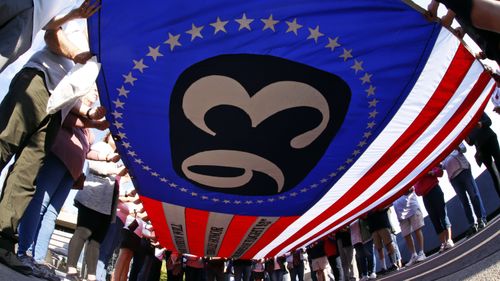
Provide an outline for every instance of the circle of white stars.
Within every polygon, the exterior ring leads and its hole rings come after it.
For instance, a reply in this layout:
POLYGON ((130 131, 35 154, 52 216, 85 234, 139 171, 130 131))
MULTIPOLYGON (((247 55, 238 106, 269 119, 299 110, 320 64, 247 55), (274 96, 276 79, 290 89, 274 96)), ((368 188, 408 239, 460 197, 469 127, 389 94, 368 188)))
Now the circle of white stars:
POLYGON ((375 120, 378 114, 377 107, 379 101, 376 97, 376 88, 372 82, 373 74, 367 72, 364 67, 364 62, 353 55, 353 50, 341 44, 340 36, 330 36, 321 32, 321 26, 305 26, 296 18, 290 21, 280 21, 271 14, 267 17, 258 19, 249 17, 246 13, 242 13, 238 18, 228 19, 217 17, 211 22, 205 25, 198 23, 192 23, 190 27, 183 32, 175 33, 167 32, 167 39, 161 44, 148 46, 144 57, 132 60, 133 65, 130 71, 123 75, 123 82, 120 88, 116 88, 118 95, 116 99, 112 101, 115 107, 111 114, 115 121, 111 123, 117 131, 117 135, 121 140, 120 144, 131 158, 144 172, 157 179, 160 183, 194 198, 215 203, 239 205, 247 205, 280 202, 307 192, 331 181, 343 172, 348 169, 368 143, 368 139, 373 135, 373 131, 377 124, 375 120), (264 199, 246 200, 231 200, 201 195, 194 190, 178 185, 146 164, 134 150, 128 138, 122 121, 125 110, 126 102, 136 82, 144 72, 148 71, 148 68, 168 52, 173 52, 182 47, 181 37, 186 37, 185 42, 190 43, 202 40, 210 36, 219 36, 229 34, 225 26, 238 24, 236 32, 268 32, 277 33, 277 26, 286 24, 285 34, 299 38, 299 34, 312 44, 328 49, 331 55, 340 59, 350 68, 365 90, 362 94, 366 97, 368 105, 368 113, 366 127, 362 137, 348 158, 340 165, 315 183, 295 189, 290 192, 273 196, 264 199), (167 50, 159 50, 165 46, 167 50))

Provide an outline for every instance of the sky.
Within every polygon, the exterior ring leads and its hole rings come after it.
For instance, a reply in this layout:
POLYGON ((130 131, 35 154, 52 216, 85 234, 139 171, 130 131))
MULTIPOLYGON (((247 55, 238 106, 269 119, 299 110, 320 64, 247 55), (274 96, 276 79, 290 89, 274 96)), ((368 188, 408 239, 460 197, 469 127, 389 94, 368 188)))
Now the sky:
MULTIPOLYGON (((12 64, 0 74, 0 100, 4 100, 3 99, 8 90, 9 85, 12 78, 18 72, 31 56, 35 52, 44 46, 43 36, 43 32, 40 32, 33 42, 32 48, 29 50, 14 63, 12 64)), ((493 130, 500 132, 500 116, 491 112, 492 110, 492 106, 490 102, 486 110, 492 119, 493 123, 493 130)), ((445 192, 446 199, 448 200, 455 195, 453 190, 447 181, 443 181, 444 184, 443 189, 445 192)), ((484 170, 484 166, 482 169, 478 167, 471 161, 473 165, 472 169, 475 177, 476 177, 484 170)), ((418 0, 413 1, 423 7, 426 7, 430 0, 418 0)), ((475 149, 468 149, 467 155, 468 159, 473 159, 475 149)), ((0 175, 0 186, 3 185, 3 181, 5 177, 5 171, 8 169, 4 169, 0 175)), ((466 41, 468 45, 477 50, 478 48, 469 38, 466 41)), ((442 6, 439 11, 439 15, 443 15, 446 11, 442 6)), ((99 140, 102 133, 96 132, 97 138, 99 140)))

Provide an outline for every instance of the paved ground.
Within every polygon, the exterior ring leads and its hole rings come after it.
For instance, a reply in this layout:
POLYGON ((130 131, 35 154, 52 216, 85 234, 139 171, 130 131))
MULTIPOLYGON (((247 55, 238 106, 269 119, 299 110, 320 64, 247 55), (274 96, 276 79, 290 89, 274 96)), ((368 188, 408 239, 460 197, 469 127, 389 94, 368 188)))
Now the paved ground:
MULTIPOLYGON (((487 227, 469 239, 465 239, 457 242, 455 247, 441 254, 436 253, 428 257, 426 261, 390 274, 379 276, 378 280, 392 281, 407 280, 438 280, 442 281, 481 280, 500 280, 500 216, 498 216, 489 223, 487 227)), ((0 281, 31 281, 42 280, 37 278, 22 275, 0 264, 0 281)))
POLYGON ((381 276, 377 280, 444 280, 448 281, 469 280, 500 280, 500 216, 497 216, 487 227, 469 239, 465 239, 457 242, 455 247, 441 254, 437 253, 430 256, 426 261, 385 276, 381 276))

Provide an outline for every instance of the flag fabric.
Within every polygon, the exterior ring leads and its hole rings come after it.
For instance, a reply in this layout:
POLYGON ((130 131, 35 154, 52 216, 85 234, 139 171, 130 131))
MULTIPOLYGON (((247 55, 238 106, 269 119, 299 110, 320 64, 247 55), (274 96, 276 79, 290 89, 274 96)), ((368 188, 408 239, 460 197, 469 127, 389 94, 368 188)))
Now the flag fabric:
POLYGON ((108 119, 120 153, 131 174, 161 243, 168 249, 200 256, 217 256, 249 259, 278 255, 307 244, 374 208, 389 203, 450 151, 465 135, 485 106, 494 84, 481 65, 453 35, 437 23, 429 22, 406 2, 393 0, 319 1, 280 0, 252 1, 150 1, 104 1, 98 14, 89 19, 91 51, 96 54, 102 66, 98 82, 102 104, 108 108, 108 119))

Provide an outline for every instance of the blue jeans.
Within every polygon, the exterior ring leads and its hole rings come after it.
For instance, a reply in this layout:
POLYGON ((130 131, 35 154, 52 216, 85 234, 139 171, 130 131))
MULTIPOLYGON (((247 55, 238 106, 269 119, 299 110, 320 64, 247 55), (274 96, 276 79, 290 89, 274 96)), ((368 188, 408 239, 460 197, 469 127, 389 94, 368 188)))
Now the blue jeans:
POLYGON ((43 261, 47 253, 50 239, 55 227, 55 221, 70 191, 74 181, 71 175, 63 163, 54 154, 50 153, 41 169, 36 179, 36 191, 20 222, 19 229, 19 244, 18 253, 24 254, 31 248, 32 254, 36 261, 43 261))
POLYGON ((483 204, 481 196, 476 183, 473 177, 470 169, 466 169, 461 172, 450 181, 457 195, 461 202, 465 212, 466 217, 470 225, 474 225, 474 220, 472 210, 467 195, 467 193, 469 197, 471 202, 474 209, 474 212, 478 220, 486 220, 486 213, 483 204))
POLYGON ((273 271, 272 271, 270 279, 272 280, 270 281, 283 281, 283 274, 284 274, 283 270, 275 270, 273 271))
POLYGON ((105 281, 106 279, 107 272, 106 268, 108 263, 112 256, 115 250, 120 244, 122 239, 121 230, 124 225, 122 221, 117 217, 114 223, 110 224, 109 228, 107 232, 104 240, 100 246, 99 260, 98 260, 96 276, 98 281, 105 281))

